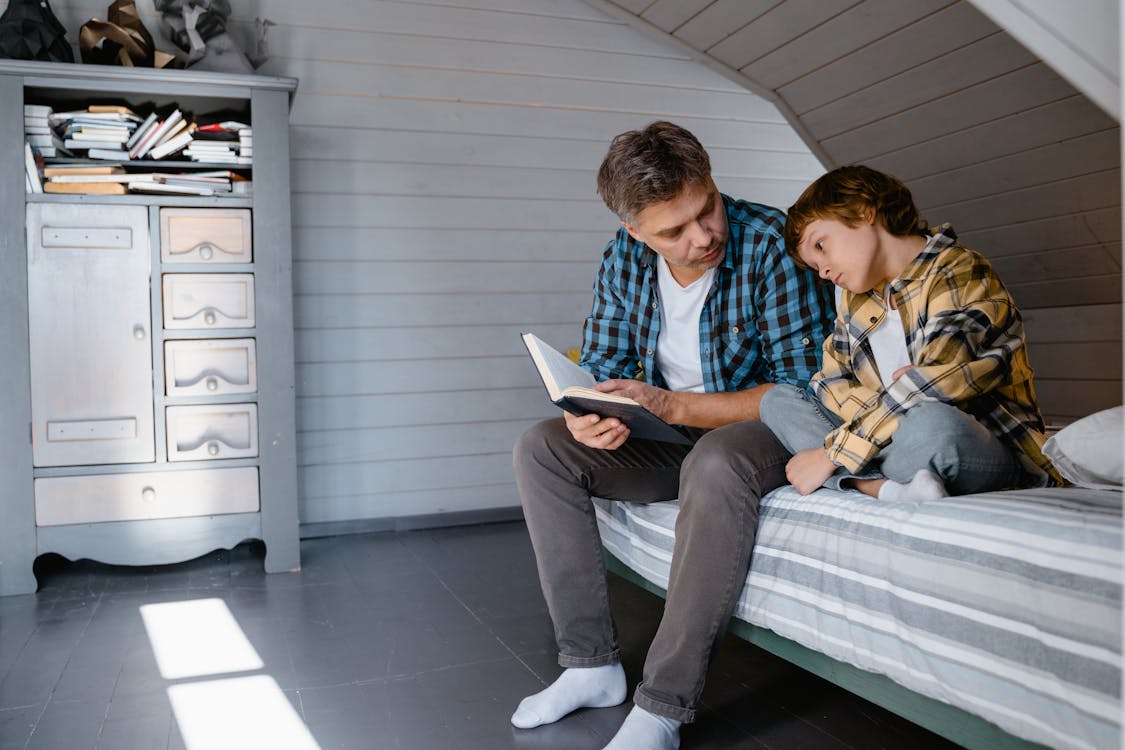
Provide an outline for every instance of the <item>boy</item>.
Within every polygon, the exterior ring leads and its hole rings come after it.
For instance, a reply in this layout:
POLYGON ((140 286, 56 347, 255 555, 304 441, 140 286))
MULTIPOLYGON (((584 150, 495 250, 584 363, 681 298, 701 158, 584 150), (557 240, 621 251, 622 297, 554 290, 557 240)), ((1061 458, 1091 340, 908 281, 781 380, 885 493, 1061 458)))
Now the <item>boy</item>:
POLYGON ((822 485, 856 490, 880 499, 922 500, 1015 487, 1039 486, 1062 481, 1040 449, 1045 441, 1019 312, 985 257, 959 244, 948 224, 927 232, 906 186, 893 177, 860 165, 835 168, 809 186, 790 209, 784 231, 787 253, 839 288, 835 329, 824 344, 822 370, 810 380, 810 393, 781 384, 766 392, 761 403, 761 417, 793 455, 785 474, 798 491, 807 495, 822 485))

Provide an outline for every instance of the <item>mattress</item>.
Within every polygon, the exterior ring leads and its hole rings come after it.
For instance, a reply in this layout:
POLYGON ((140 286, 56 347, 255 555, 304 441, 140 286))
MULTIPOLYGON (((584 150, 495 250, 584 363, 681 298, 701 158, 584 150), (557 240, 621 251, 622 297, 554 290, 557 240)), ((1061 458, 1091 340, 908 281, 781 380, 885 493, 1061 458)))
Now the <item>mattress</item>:
MULTIPOLYGON (((1060 749, 1120 748, 1121 688, 1122 492, 1068 488, 989 493, 922 502, 886 503, 855 493, 823 489, 804 497, 787 485, 764 497, 750 573, 737 605, 736 616, 841 661, 886 676, 909 689, 983 717, 1016 736, 1060 749)), ((598 524, 606 550, 650 581, 666 589, 678 503, 642 504, 596 499, 598 524)))

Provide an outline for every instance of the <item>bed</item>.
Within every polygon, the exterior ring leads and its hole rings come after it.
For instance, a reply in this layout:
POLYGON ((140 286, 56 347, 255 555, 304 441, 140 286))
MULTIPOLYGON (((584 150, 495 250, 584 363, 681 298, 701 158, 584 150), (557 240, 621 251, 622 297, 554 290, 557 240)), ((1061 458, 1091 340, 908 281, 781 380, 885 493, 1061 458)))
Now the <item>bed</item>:
MULTIPOLYGON (((1073 750, 1120 748, 1121 686, 1122 492, 1118 489, 1065 488, 999 492, 914 503, 878 503, 860 494, 822 489, 805 498, 786 485, 762 499, 759 531, 750 571, 730 628, 735 633, 964 746, 984 750, 1045 746, 1073 750)), ((667 582, 678 503, 642 504, 594 500, 609 568, 662 595, 667 582)))

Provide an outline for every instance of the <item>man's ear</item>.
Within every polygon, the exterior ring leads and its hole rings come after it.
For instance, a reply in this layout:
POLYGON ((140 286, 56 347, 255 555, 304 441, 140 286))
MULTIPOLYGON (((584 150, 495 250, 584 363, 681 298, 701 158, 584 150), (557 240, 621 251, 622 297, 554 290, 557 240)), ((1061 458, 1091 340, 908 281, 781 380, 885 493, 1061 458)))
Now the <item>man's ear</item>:
POLYGON ((641 236, 636 228, 629 224, 621 220, 621 224, 626 230, 631 237, 638 242, 645 244, 645 240, 641 236))

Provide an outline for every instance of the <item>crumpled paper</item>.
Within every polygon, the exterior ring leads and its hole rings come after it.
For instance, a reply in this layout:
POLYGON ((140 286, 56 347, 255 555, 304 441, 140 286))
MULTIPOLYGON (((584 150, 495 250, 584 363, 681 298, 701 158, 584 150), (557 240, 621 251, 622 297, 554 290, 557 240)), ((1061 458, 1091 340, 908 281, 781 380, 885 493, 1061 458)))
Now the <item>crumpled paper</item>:
POLYGON ((65 29, 51 11, 47 0, 10 0, 6 9, 0 17, 0 57, 14 59, 65 62, 74 63, 73 50, 65 38, 65 29))
POLYGON ((84 63, 133 67, 179 68, 184 65, 175 55, 156 49, 153 38, 142 22, 134 0, 116 0, 108 8, 106 21, 94 18, 81 27, 79 42, 81 57, 84 63))

